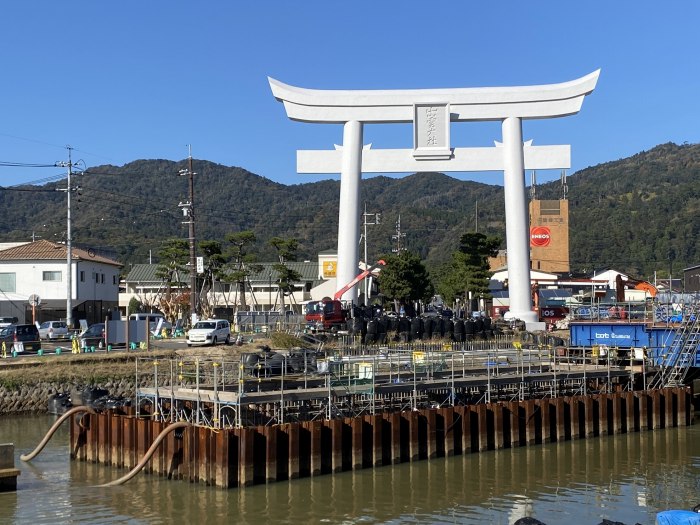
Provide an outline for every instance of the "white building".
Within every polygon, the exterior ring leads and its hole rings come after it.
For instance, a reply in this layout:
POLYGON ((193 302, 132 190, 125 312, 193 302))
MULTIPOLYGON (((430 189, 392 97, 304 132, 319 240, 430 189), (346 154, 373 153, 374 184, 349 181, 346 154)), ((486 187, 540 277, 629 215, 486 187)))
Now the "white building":
MULTIPOLYGON (((544 287, 549 286, 556 285, 559 280, 558 275, 530 269, 530 284, 531 286, 536 283, 540 286, 544 287)), ((490 278, 489 287, 490 290, 500 290, 507 288, 507 284, 509 280, 509 274, 507 266, 505 266, 495 271, 490 278)))
MULTIPOLYGON (((333 296, 337 288, 336 283, 337 253, 334 249, 318 252, 318 261, 290 262, 286 263, 289 268, 299 273, 301 278, 294 286, 293 294, 285 296, 285 310, 302 313, 302 305, 307 302, 333 296)), ((124 280, 122 292, 119 296, 119 305, 123 315, 128 314, 128 303, 135 298, 150 310, 158 310, 161 298, 166 291, 165 282, 157 276, 158 264, 134 264, 124 280)), ((278 276, 273 262, 257 263, 259 271, 252 273, 248 278, 245 289, 245 310, 260 311, 278 310, 280 303, 279 291, 277 282, 278 276)), ((232 316, 236 306, 241 304, 240 290, 233 284, 216 281, 208 300, 215 306, 218 315, 226 317, 232 316)), ((189 292, 189 274, 185 272, 180 278, 181 284, 180 289, 184 292, 189 292)), ((371 292, 376 290, 376 284, 372 278, 370 288, 371 292)), ((357 289, 364 290, 364 284, 360 284, 357 289)), ((360 293, 362 300, 365 294, 360 293)), ((356 273, 361 273, 359 268, 356 273)))
MULTIPOLYGON (((67 250, 66 245, 43 240, 0 250, 0 316, 18 317, 19 322, 27 322, 65 319, 67 302, 67 250)), ((79 248, 72 248, 71 278, 72 317, 76 326, 80 319, 86 319, 89 324, 104 321, 105 317, 116 312, 118 305, 119 274, 122 265, 116 261, 79 248)))

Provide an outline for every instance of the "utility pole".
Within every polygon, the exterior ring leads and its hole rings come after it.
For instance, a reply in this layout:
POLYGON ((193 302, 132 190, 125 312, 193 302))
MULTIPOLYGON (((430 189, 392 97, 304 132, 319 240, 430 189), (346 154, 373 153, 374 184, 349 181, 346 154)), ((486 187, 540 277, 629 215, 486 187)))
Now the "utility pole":
POLYGON ((188 144, 188 168, 179 171, 180 176, 188 176, 189 182, 189 201, 185 203, 180 203, 179 206, 183 208, 183 214, 189 219, 182 222, 189 225, 189 244, 190 260, 189 264, 190 278, 190 298, 191 320, 193 326, 195 322, 197 313, 196 263, 195 236, 194 190, 194 181, 193 162, 191 154, 191 146, 188 144))
POLYGON ((396 240, 396 248, 392 248, 392 252, 396 253, 400 253, 402 251, 406 249, 402 244, 402 239, 405 238, 406 234, 401 232, 400 216, 399 214, 396 224, 396 234, 392 236, 392 240, 396 240))
MULTIPOLYGON (((364 234, 363 232, 364 240, 364 253, 365 269, 369 267, 367 244, 367 225, 376 225, 380 224, 381 214, 379 213, 367 213, 367 205, 365 201, 365 207, 363 215, 364 234)), ((369 278, 367 278, 364 283, 365 293, 365 305, 369 305, 369 278)))
POLYGON ((66 260, 67 266, 66 285, 66 323, 69 329, 73 328, 72 309, 72 237, 71 214, 71 192, 80 190, 77 188, 72 188, 71 184, 72 168, 77 165, 72 163, 72 147, 68 144, 66 147, 68 151, 68 162, 57 162, 55 166, 62 167, 67 167, 67 187, 57 191, 65 191, 67 195, 67 220, 66 243, 66 260))

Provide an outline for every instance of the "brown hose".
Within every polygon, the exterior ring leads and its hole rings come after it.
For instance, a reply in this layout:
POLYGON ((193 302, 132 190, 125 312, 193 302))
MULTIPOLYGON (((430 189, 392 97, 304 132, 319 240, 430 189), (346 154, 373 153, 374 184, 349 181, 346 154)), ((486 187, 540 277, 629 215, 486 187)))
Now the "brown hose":
POLYGON ((189 422, 181 421, 172 424, 165 428, 158 436, 140 461, 130 472, 118 479, 108 483, 98 486, 101 487, 105 487, 121 485, 133 478, 137 473, 143 469, 167 434, 179 428, 185 428, 191 426, 189 422))
POLYGON ((30 461, 40 453, 56 431, 64 421, 74 414, 83 412, 94 413, 92 409, 86 406, 78 406, 72 408, 62 415, 52 426, 42 440, 32 452, 27 454, 19 456, 22 461, 30 461))

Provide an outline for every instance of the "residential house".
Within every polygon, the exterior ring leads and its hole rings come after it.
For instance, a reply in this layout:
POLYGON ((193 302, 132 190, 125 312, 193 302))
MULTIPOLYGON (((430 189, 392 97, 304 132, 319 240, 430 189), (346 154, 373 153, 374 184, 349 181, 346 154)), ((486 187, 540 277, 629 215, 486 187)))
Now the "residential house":
MULTIPOLYGON (((68 266, 66 245, 44 240, 39 240, 0 250, 0 316, 17 317, 20 322, 27 322, 66 319, 67 295, 67 276, 68 266)), ((117 312, 120 263, 89 250, 73 247, 71 251, 71 296, 74 327, 78 327, 78 321, 84 319, 90 324, 101 321, 117 312)))

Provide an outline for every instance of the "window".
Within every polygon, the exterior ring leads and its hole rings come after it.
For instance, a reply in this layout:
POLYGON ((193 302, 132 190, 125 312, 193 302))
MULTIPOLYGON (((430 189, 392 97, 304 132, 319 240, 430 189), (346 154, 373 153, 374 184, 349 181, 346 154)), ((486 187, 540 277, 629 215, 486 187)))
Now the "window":
POLYGON ((113 285, 116 285, 117 283, 117 279, 116 275, 111 276, 113 277, 113 285))
POLYGON ((105 278, 104 280, 105 276, 104 274, 101 274, 101 284, 104 284, 105 278))
POLYGON ((16 273, 0 273, 0 291, 5 292, 16 292, 16 273))
POLYGON ((84 271, 80 271, 80 281, 83 282, 85 281, 85 273, 84 271))
POLYGON ((60 271, 44 271, 42 272, 43 276, 43 281, 61 281, 62 279, 62 272, 60 271))

